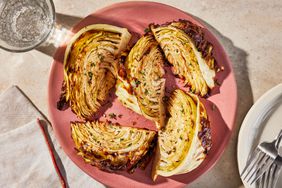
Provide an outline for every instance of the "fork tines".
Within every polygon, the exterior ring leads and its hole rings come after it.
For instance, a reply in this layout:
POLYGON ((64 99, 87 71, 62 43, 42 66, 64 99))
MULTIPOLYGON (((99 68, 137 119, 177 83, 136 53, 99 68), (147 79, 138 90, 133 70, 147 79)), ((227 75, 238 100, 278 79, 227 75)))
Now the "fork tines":
POLYGON ((257 146, 255 150, 251 155, 247 162, 245 167, 240 175, 243 181, 245 181, 248 183, 252 184, 258 180, 261 176, 263 176, 259 182, 264 185, 263 186, 268 188, 269 186, 268 185, 276 184, 275 183, 273 179, 280 171, 282 165, 281 164, 281 156, 278 155, 278 150, 280 143, 282 139, 282 131, 281 129, 278 135, 275 140, 269 143, 270 142, 263 142, 257 146))
POLYGON ((273 163, 274 159, 261 150, 259 147, 257 147, 254 152, 251 156, 246 165, 240 176, 241 176, 244 181, 251 182, 250 184, 251 184, 257 180, 271 165, 273 163))
POLYGON ((267 171, 264 173, 257 183, 257 187, 260 188, 274 188, 276 184, 279 177, 280 171, 281 173, 282 161, 282 157, 280 156, 278 156, 267 171))

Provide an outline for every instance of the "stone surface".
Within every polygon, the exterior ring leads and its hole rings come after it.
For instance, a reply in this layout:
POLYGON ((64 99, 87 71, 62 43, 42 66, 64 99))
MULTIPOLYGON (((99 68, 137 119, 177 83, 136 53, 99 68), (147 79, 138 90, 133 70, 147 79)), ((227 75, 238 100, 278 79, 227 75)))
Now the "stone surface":
MULTIPOLYGON (((200 1, 196 0, 180 0, 176 1, 170 0, 165 0, 160 2, 179 8, 191 14, 204 21, 211 30, 218 38, 227 52, 233 64, 238 87, 238 110, 235 130, 226 150, 221 158, 213 168, 191 184, 189 187, 201 188, 210 187, 224 188, 227 187, 240 187, 242 183, 239 177, 237 167, 236 156, 237 138, 239 129, 244 117, 253 103, 265 92, 269 89, 282 82, 282 63, 280 58, 282 51, 282 0, 237 0, 233 1, 223 0, 215 0, 211 1, 207 0, 200 1)), ((40 52, 41 51, 51 55, 52 51, 40 47, 40 51, 34 50, 29 52, 16 54, 0 50, 0 92, 4 91, 10 85, 16 84, 23 90, 43 113, 47 114, 47 88, 49 72, 52 61, 52 57, 40 52)), ((58 14, 58 19, 64 21, 69 15, 77 17, 68 21, 69 26, 84 17, 98 9, 119 1, 107 0, 86 0, 82 1, 70 0, 53 0, 58 14)))

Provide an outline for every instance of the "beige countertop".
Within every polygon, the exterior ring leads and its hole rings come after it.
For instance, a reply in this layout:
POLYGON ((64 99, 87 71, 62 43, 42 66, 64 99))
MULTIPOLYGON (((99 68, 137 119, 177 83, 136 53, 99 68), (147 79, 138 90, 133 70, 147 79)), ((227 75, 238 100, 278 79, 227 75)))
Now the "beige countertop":
MULTIPOLYGON (((282 49, 282 0, 236 0, 232 1, 224 0, 188 0, 165 0, 160 2, 171 5, 189 13, 203 20, 220 41, 224 47, 232 62, 238 87, 238 107, 236 123, 236 127, 227 148, 219 161, 214 167, 191 184, 189 187, 198 187, 202 188, 209 187, 223 188, 228 187, 238 187, 242 184, 237 169, 236 154, 237 138, 239 129, 242 121, 248 110, 257 99, 265 92, 269 89, 282 82, 282 63, 281 59, 282 49)), ((52 64, 52 57, 36 50, 25 53, 11 53, 0 49, 0 93, 9 86, 14 84, 19 86, 30 98, 43 113, 47 114, 47 85, 50 67, 52 64)), ((82 1, 72 0, 54 0, 55 7, 58 14, 58 18, 66 22, 67 15, 83 18, 98 9, 119 1, 109 0, 86 0, 82 1)), ((74 19, 68 23, 71 24, 77 20, 74 19)))

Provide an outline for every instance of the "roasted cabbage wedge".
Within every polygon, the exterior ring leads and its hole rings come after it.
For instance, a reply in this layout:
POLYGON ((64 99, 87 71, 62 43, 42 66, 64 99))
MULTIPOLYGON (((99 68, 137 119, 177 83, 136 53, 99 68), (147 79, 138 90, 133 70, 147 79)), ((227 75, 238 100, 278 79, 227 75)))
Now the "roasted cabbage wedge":
MULTIPOLYGON (((72 37, 72 38, 66 49, 64 61, 64 84, 63 95, 60 100, 66 103, 68 103, 74 113, 79 117, 83 119, 90 119, 99 109, 105 102, 112 87, 115 87, 118 62, 120 52, 126 49, 131 36, 127 29, 105 24, 96 24, 94 25, 90 25, 82 29, 72 37)), ((64 105, 58 105, 59 107, 64 105)))
POLYGON ((183 91, 178 89, 173 92, 168 102, 168 111, 170 115, 165 128, 158 133, 158 144, 152 172, 152 177, 154 181, 158 175, 167 177, 173 175, 186 173, 198 167, 202 163, 211 147, 211 135, 209 123, 205 108, 201 103, 196 95, 192 94, 187 94, 183 91))
POLYGON ((126 107, 141 115, 142 115, 142 113, 137 100, 137 97, 133 94, 132 89, 126 78, 122 78, 120 76, 116 83, 116 89, 115 93, 118 98, 119 101, 126 107))
POLYGON ((72 138, 75 144, 75 147, 78 153, 78 155, 82 156, 85 161, 86 162, 97 167, 102 170, 113 172, 119 170, 126 170, 131 173, 138 167, 144 168, 149 161, 154 150, 154 146, 156 142, 157 138, 156 132, 144 129, 125 127, 120 126, 109 123, 94 121, 96 122, 87 122, 83 123, 79 122, 72 122, 71 125, 72 138))
POLYGON ((154 35, 156 39, 159 43, 167 59, 173 66, 173 73, 184 79, 185 84, 189 86, 192 92, 201 96, 207 96, 209 89, 214 87, 215 67, 215 60, 213 56, 213 48, 211 44, 204 38, 204 33, 200 27, 188 21, 184 20, 180 20, 176 22, 172 22, 161 25, 157 25, 151 24, 150 28, 154 35))
POLYGON ((163 68, 164 64, 164 58, 160 48, 159 47, 157 42, 154 38, 151 33, 147 33, 146 35, 140 38, 131 50, 126 59, 124 67, 126 74, 126 78, 120 80, 117 84, 117 89, 116 93, 119 99, 124 105, 147 118, 155 122, 158 129, 160 129, 163 127, 165 119, 165 111, 164 107, 163 100, 165 89, 165 81, 164 76, 165 72, 163 68))

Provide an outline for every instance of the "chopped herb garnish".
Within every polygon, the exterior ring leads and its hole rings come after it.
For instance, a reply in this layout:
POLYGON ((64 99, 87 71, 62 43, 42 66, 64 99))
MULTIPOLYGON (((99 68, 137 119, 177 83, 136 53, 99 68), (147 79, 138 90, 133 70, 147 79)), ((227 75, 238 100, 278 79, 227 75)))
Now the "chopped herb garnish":
POLYGON ((116 119, 116 114, 114 113, 110 113, 109 116, 111 119, 116 119))
POLYGON ((94 67, 95 65, 95 63, 93 61, 90 65, 92 66, 90 67, 94 67))
POLYGON ((124 115, 120 114, 119 113, 118 118, 122 118, 122 116, 124 115))
POLYGON ((169 155, 173 152, 170 150, 170 151, 165 152, 169 155))
POLYGON ((145 75, 144 71, 139 71, 141 75, 142 74, 144 77, 145 75))
POLYGON ((101 54, 99 52, 98 54, 98 59, 99 57, 100 61, 103 61, 105 57, 101 54))
POLYGON ((120 141, 123 141, 124 139, 125 138, 120 138, 120 141))
POLYGON ((88 72, 88 76, 90 81, 92 80, 93 74, 92 72, 88 72))
POLYGON ((104 60, 104 56, 101 56, 100 60, 103 61, 104 60))
POLYGON ((145 28, 144 31, 146 33, 150 31, 150 29, 149 28, 145 28))
POLYGON ((147 94, 149 93, 147 89, 145 89, 145 95, 149 95, 147 94))
POLYGON ((130 143, 126 146, 130 147, 132 144, 133 143, 130 143))
POLYGON ((182 113, 184 114, 184 109, 182 107, 181 112, 182 113))
POLYGON ((139 80, 135 80, 135 84, 137 88, 138 86, 141 82, 139 80))

